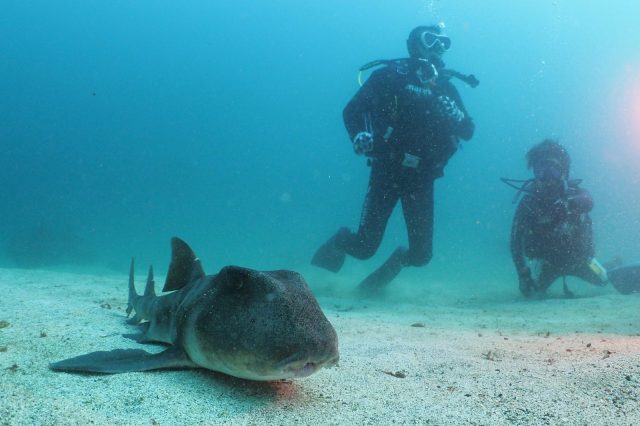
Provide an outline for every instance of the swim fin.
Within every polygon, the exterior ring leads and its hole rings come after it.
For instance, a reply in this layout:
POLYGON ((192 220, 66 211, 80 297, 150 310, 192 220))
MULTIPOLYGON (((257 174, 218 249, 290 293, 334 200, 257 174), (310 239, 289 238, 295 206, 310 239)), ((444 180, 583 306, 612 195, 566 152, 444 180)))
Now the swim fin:
POLYGON ((339 229, 337 233, 333 236, 318 249, 311 260, 311 264, 328 270, 335 273, 341 269, 344 263, 346 255, 344 249, 341 249, 337 241, 350 233, 349 229, 345 227, 339 229))
POLYGON ((610 282, 615 289, 622 294, 640 293, 640 264, 632 264, 615 268, 608 271, 607 274, 610 282))
POLYGON ((374 295, 378 293, 398 275, 404 266, 404 260, 407 249, 403 247, 398 247, 392 254, 382 265, 362 281, 358 286, 358 291, 365 295, 374 295))

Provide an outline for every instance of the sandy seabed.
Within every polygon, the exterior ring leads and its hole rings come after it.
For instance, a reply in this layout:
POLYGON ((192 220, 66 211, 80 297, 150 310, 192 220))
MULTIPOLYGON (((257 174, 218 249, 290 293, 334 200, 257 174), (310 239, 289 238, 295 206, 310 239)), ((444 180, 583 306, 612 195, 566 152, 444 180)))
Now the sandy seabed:
POLYGON ((341 359, 339 365, 299 380, 279 382, 251 382, 204 370, 163 371, 112 375, 76 375, 50 371, 47 363, 93 351, 141 346, 120 336, 134 329, 123 322, 126 303, 126 276, 101 276, 0 268, 0 425, 132 424, 161 425, 174 424, 461 424, 480 425, 535 424, 640 425, 640 295, 623 296, 607 290, 572 299, 556 297, 541 301, 523 301, 513 292, 512 297, 481 301, 470 298, 435 299, 421 304, 411 300, 363 301, 338 296, 318 298, 339 335, 341 359))

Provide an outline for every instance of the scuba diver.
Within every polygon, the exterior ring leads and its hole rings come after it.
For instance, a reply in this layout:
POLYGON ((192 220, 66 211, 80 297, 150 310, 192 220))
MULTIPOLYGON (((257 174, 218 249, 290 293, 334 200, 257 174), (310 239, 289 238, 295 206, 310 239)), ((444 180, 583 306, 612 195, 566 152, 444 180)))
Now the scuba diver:
POLYGON ((401 202, 408 235, 408 248, 398 247, 385 263, 360 283, 359 288, 364 294, 377 292, 396 277, 404 266, 424 266, 432 259, 434 196, 434 181, 443 175, 443 170, 451 156, 457 151, 460 139, 469 140, 473 135, 475 126, 464 105, 458 92, 450 80, 455 77, 474 87, 479 83, 473 75, 468 76, 445 68, 442 56, 451 46, 450 38, 443 33, 444 24, 416 27, 410 33, 406 42, 410 58, 374 61, 363 66, 360 71, 379 66, 345 107, 343 114, 345 126, 356 154, 367 156, 371 171, 357 234, 344 226, 316 251, 311 263, 336 273, 340 270, 347 254, 358 259, 367 259, 374 255, 380 245, 389 218, 397 202, 401 202))
POLYGON ((534 178, 523 181, 503 178, 502 181, 519 190, 517 196, 525 193, 517 207, 512 226, 510 247, 512 258, 518 274, 520 291, 527 298, 534 296, 542 297, 555 280, 562 277, 565 297, 572 297, 573 293, 568 289, 565 278, 569 275, 578 277, 597 286, 605 286, 609 281, 617 291, 623 294, 640 292, 640 264, 621 266, 619 260, 610 261, 606 268, 595 259, 592 224, 589 214, 593 207, 593 201, 589 193, 580 187, 581 179, 569 179, 570 157, 566 149, 555 140, 546 139, 529 150, 526 156, 528 168, 533 170, 534 178), (535 279, 529 266, 529 261, 536 261, 539 271, 535 279))
POLYGON ((589 193, 579 186, 582 180, 569 180, 570 157, 566 149, 554 140, 546 139, 529 150, 526 155, 527 167, 533 170, 534 178, 523 182, 503 179, 506 183, 521 182, 518 194, 525 193, 517 207, 511 230, 511 255, 518 274, 520 291, 525 297, 542 296, 557 278, 562 277, 565 296, 572 296, 563 277, 572 275, 598 286, 604 286, 608 280, 606 270, 594 257, 594 249, 592 223, 589 213, 593 207, 593 201, 589 193), (534 280, 527 258, 539 262, 539 276, 534 280))

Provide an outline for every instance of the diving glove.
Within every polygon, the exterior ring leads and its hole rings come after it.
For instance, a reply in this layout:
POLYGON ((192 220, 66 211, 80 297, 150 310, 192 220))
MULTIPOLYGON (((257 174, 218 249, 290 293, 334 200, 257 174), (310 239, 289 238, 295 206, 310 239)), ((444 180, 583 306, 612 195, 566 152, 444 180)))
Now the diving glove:
POLYGON ((370 132, 362 131, 355 136, 353 140, 353 144, 354 152, 358 155, 362 155, 371 152, 373 148, 374 141, 373 136, 370 132))
POLYGON ((452 128, 456 126, 463 120, 465 116, 464 112, 460 109, 454 100, 449 97, 444 95, 441 95, 436 98, 435 107, 437 113, 446 121, 451 124, 452 128))

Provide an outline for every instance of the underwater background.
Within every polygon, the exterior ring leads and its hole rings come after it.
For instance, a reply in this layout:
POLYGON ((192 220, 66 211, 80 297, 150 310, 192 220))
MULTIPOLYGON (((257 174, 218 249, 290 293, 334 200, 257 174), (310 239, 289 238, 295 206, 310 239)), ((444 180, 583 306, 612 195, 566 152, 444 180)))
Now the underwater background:
MULTIPOLYGON (((627 262, 640 261, 640 167, 640 32, 637 3, 630 0, 481 1, 269 1, 30 1, 4 0, 0 22, 0 266, 126 273, 130 256, 165 273, 168 265, 170 236, 180 236, 193 247, 209 274, 230 263, 261 269, 295 269, 307 276, 312 286, 333 289, 335 276, 308 265, 314 250, 341 226, 357 227, 369 172, 365 159, 354 154, 342 122, 342 109, 358 88, 357 69, 373 59, 406 57, 406 35, 417 25, 444 22, 453 46, 444 58, 449 68, 476 75, 482 83, 475 90, 455 82, 476 125, 476 134, 450 161, 443 178, 436 182, 434 258, 426 268, 407 269, 393 286, 407 291, 439 282, 462 295, 490 291, 517 298, 517 282, 507 247, 516 192, 499 181, 499 177, 528 178, 523 154, 534 144, 547 137, 558 138, 572 156, 572 173, 595 198, 593 217, 597 257, 603 262, 619 255, 627 262)), ((397 245, 407 243, 400 208, 396 208, 378 255, 365 262, 348 260, 340 286, 354 286, 385 259, 397 245)))

